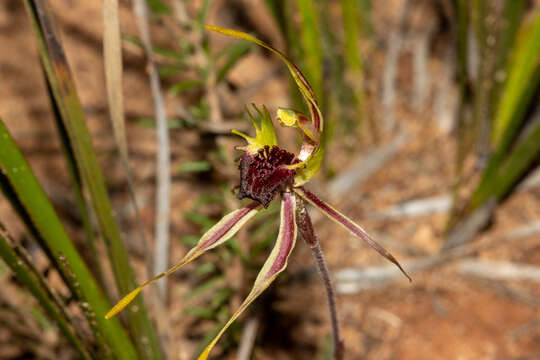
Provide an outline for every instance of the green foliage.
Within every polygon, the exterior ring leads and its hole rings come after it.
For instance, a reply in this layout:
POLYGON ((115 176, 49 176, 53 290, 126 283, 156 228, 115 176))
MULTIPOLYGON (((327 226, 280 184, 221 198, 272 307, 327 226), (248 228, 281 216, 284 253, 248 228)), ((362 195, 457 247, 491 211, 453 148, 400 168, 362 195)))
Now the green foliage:
POLYGON ((187 173, 194 173, 205 172, 210 171, 212 167, 210 162, 206 161, 197 161, 193 162, 186 162, 180 165, 179 170, 180 172, 187 173))
MULTIPOLYGON (((47 81, 53 95, 53 100, 57 109, 70 141, 77 164, 78 171, 85 186, 89 193, 90 200, 100 227, 103 238, 107 239, 105 244, 118 288, 123 293, 127 292, 136 286, 136 282, 118 226, 115 220, 103 178, 86 124, 85 118, 62 46, 56 30, 53 16, 47 7, 38 2, 28 0, 26 3, 29 16, 33 22, 35 35, 38 42, 40 58, 44 68, 47 81)), ((142 298, 140 296, 134 305, 138 307, 138 311, 129 313, 128 322, 140 354, 145 358, 158 359, 162 357, 157 338, 147 314, 142 298)))
MULTIPOLYGON (((79 354, 84 359, 91 359, 90 350, 73 330, 70 324, 71 319, 68 319, 61 305, 55 302, 55 300, 49 295, 53 292, 49 289, 44 289, 43 286, 48 286, 39 281, 27 265, 25 261, 15 252, 13 243, 4 227, 0 222, 0 256, 13 272, 17 278, 39 302, 42 307, 49 317, 56 322, 66 338, 74 347, 79 354)), ((35 312, 37 317, 38 312, 35 312)))
POLYGON ((321 43, 320 27, 318 18, 319 16, 316 7, 316 1, 308 0, 297 0, 298 8, 302 20, 301 25, 301 39, 303 50, 303 56, 305 56, 305 69, 307 78, 312 85, 315 96, 319 99, 323 99, 323 70, 322 65, 323 59, 323 55, 321 43))
POLYGON ((110 306, 89 270, 66 233, 52 205, 39 184, 31 169, 11 137, 4 124, 0 121, 0 166, 3 175, 1 177, 4 193, 6 193, 6 188, 10 188, 16 199, 10 198, 12 202, 16 201, 19 205, 15 207, 21 217, 28 217, 43 243, 44 249, 49 256, 52 263, 55 264, 69 288, 78 295, 79 305, 86 304, 89 323, 96 323, 93 330, 107 339, 107 343, 115 357, 129 359, 137 358, 134 349, 129 339, 117 320, 113 321, 106 321, 104 316, 110 306))
POLYGON ((453 226, 493 197, 500 200, 510 193, 518 180, 526 174, 534 160, 538 157, 538 126, 531 129, 525 134, 523 129, 527 129, 525 123, 535 121, 526 115, 537 92, 540 79, 539 55, 540 51, 540 10, 535 13, 533 19, 523 18, 524 1, 506 1, 500 13, 487 1, 477 0, 471 3, 458 1, 459 25, 458 29, 459 59, 459 69, 462 97, 458 165, 460 170, 466 156, 476 147, 482 149, 481 156, 487 156, 488 160, 478 183, 467 201, 467 205, 461 214, 457 214, 457 205, 448 225, 453 226), (472 122, 466 121, 467 89, 468 74, 474 70, 469 68, 467 63, 466 34, 468 26, 473 26, 479 43, 479 77, 472 87, 474 117, 472 122), (486 17, 497 19, 495 24, 487 23, 486 17))

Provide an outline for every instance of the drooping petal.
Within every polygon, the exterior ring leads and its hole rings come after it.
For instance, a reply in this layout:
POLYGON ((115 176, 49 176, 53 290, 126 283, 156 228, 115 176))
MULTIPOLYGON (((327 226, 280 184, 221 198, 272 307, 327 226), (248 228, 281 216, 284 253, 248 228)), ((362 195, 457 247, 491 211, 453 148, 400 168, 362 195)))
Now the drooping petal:
POLYGON ((295 195, 291 193, 284 193, 281 208, 281 216, 279 233, 274 247, 258 275, 255 281, 253 288, 239 308, 212 341, 204 350, 197 360, 206 360, 215 344, 227 329, 242 313, 274 280, 286 267, 288 258, 294 248, 297 232, 295 217, 295 195))
POLYGON ((225 216, 215 225, 203 235, 195 247, 190 250, 182 259, 171 268, 152 279, 147 281, 122 298, 105 316, 108 319, 115 315, 126 307, 144 287, 170 274, 196 258, 205 252, 222 244, 234 236, 239 229, 258 212, 261 206, 257 202, 253 202, 244 207, 234 211, 225 216))
MULTIPOLYGON (((305 147, 313 152, 306 156, 304 168, 299 168, 295 176, 295 186, 301 186, 310 179, 320 169, 325 148, 324 136, 322 136, 323 126, 323 119, 322 114, 312 89, 307 80, 298 67, 291 62, 283 53, 264 42, 249 34, 243 32, 210 25, 205 25, 206 29, 220 33, 227 36, 243 39, 253 42, 271 51, 279 56, 288 68, 306 103, 310 113, 310 118, 316 133, 317 142, 315 146, 305 147)), ((311 138, 315 139, 315 135, 312 134, 311 138)), ((305 140, 311 137, 306 135, 305 140)), ((283 122, 286 126, 287 121, 283 122)))
POLYGON ((331 219, 351 232, 351 233, 365 241, 369 246, 375 250, 381 255, 396 265, 405 276, 411 281, 412 280, 392 254, 385 249, 371 238, 360 226, 312 193, 302 187, 293 189, 295 192, 314 206, 316 207, 331 219))

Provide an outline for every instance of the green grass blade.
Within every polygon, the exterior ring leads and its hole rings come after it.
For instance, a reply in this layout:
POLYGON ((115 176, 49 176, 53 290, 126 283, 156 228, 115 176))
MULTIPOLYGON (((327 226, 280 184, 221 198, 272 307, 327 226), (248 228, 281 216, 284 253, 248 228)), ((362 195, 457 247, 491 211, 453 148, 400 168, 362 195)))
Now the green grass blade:
MULTIPOLYGON (((319 30, 318 15, 316 9, 316 2, 312 0, 297 0, 298 8, 302 18, 301 25, 301 40, 305 65, 304 69, 317 99, 324 99, 323 94, 323 75, 322 64, 323 58, 322 47, 320 42, 321 36, 319 30)), ((324 104, 322 104, 324 109, 324 104)))
POLYGON ((505 197, 518 180, 528 168, 533 161, 537 158, 540 153, 540 122, 538 122, 533 129, 515 148, 507 157, 494 174, 487 179, 480 188, 478 188, 474 198, 475 203, 482 204, 493 196, 499 199, 505 197))
POLYGON ((459 102, 456 132, 457 142, 456 165, 456 173, 452 188, 452 207, 445 227, 445 231, 449 231, 459 220, 460 213, 462 209, 462 202, 458 195, 460 189, 465 181, 463 172, 465 159, 470 152, 472 143, 471 125, 472 121, 468 121, 468 113, 467 109, 471 97, 470 92, 468 70, 468 32, 470 20, 469 11, 468 0, 457 0, 456 4, 457 22, 456 27, 457 77, 459 88, 459 102))
POLYGON ((496 116, 494 120, 494 126, 492 136, 492 143, 499 147, 501 146, 506 149, 510 144, 523 119, 526 109, 532 98, 533 90, 538 84, 540 72, 538 71, 540 48, 540 10, 536 15, 533 23, 520 40, 514 50, 514 57, 509 72, 508 77, 496 116))
MULTIPOLYGON (((295 64, 299 65, 304 68, 303 63, 304 59, 301 55, 302 51, 302 47, 300 43, 300 35, 292 20, 295 16, 296 10, 294 1, 285 1, 265 0, 265 4, 270 10, 283 35, 286 40, 286 54, 293 60, 295 64)), ((290 96, 293 107, 299 110, 306 110, 302 96, 297 88, 293 79, 289 79, 290 87, 290 96)))
POLYGON ((66 319, 62 316, 62 312, 50 298, 45 290, 41 286, 34 276, 31 270, 27 268, 22 259, 17 255, 8 242, 9 236, 4 226, 0 222, 0 256, 13 272, 17 278, 39 302, 42 307, 52 320, 56 322, 59 328, 67 339, 83 359, 91 359, 90 354, 73 330, 66 319))
POLYGON ((362 59, 360 55, 359 42, 361 37, 360 30, 362 25, 361 22, 361 18, 357 0, 341 0, 342 17, 345 39, 345 58, 350 69, 356 72, 361 71, 363 67, 362 59))
POLYGON ((91 221, 88 206, 86 200, 83 194, 83 187, 82 180, 77 169, 76 160, 65 128, 62 122, 60 114, 53 97, 52 90, 46 81, 49 98, 53 111, 55 120, 55 124, 58 132, 72 187, 75 197, 75 202, 80 215, 90 253, 86 259, 90 261, 92 271, 102 289, 104 289, 105 283, 101 264, 101 260, 98 255, 96 244, 97 241, 91 221))
POLYGON ((486 200, 486 194, 492 193, 491 183, 496 176, 507 157, 508 150, 516 138, 516 134, 525 116, 527 108, 531 101, 540 79, 539 55, 540 51, 540 11, 538 11, 531 27, 524 32, 516 48, 513 60, 509 69, 509 77, 503 91, 499 107, 495 119, 493 133, 493 140, 496 145, 496 150, 491 158, 479 184, 472 195, 467 211, 472 212, 486 200))
POLYGON ((478 46, 478 56, 477 79, 474 84, 473 119, 473 129, 476 146, 478 153, 481 157, 487 156, 490 152, 490 137, 492 117, 494 110, 488 106, 491 104, 490 97, 494 83, 495 74, 494 73, 496 61, 495 52, 496 38, 497 40, 495 22, 491 24, 486 21, 487 18, 495 18, 499 14, 495 11, 494 6, 485 0, 473 0, 470 5, 471 9, 471 23, 475 33, 478 46))
POLYGON ((0 222, 0 256, 18 279, 38 301, 50 318, 54 320, 66 338, 80 355, 82 359, 91 359, 90 353, 84 346, 67 321, 62 315, 62 311, 56 307, 56 305, 49 297, 47 293, 41 286, 32 273, 17 255, 8 242, 9 236, 4 226, 0 222))
POLYGON ((224 80, 228 72, 236 63, 239 60, 246 54, 248 53, 252 46, 250 42, 235 42, 229 46, 220 54, 217 56, 225 56, 226 58, 225 64, 221 67, 217 73, 217 84, 224 80))
POLYGON ((359 44, 362 29, 367 27, 364 21, 368 18, 362 15, 360 5, 357 0, 341 0, 341 6, 344 32, 345 36, 345 60, 347 65, 351 72, 351 86, 353 90, 354 98, 355 102, 357 122, 362 130, 365 117, 365 103, 364 94, 363 63, 360 51, 359 44))
POLYGON ((515 43, 517 31, 525 8, 525 0, 506 0, 502 15, 503 21, 500 27, 496 58, 496 67, 494 72, 495 76, 495 82, 491 96, 491 107, 494 108, 499 102, 504 83, 505 83, 506 72, 511 55, 513 46, 515 43))
POLYGON ((95 280, 69 238, 54 209, 26 161, 11 137, 4 124, 0 119, 0 169, 9 181, 18 199, 41 237, 46 244, 48 250, 52 255, 52 259, 61 270, 64 266, 60 259, 65 259, 73 274, 64 274, 64 278, 69 280, 68 285, 72 290, 79 287, 81 296, 80 301, 87 304, 91 311, 95 316, 89 320, 94 321, 102 336, 106 339, 113 354, 119 359, 132 359, 137 358, 132 344, 118 321, 107 321, 104 317, 110 306, 100 290, 95 280))
MULTIPOLYGON (((120 235, 120 231, 115 220, 103 178, 86 124, 84 115, 58 34, 51 11, 46 0, 26 0, 25 4, 34 28, 41 60, 43 65, 57 105, 72 145, 80 174, 87 189, 103 236, 117 285, 121 293, 126 293, 136 287, 136 283, 133 270, 129 262, 126 249, 120 235)), ((162 358, 161 352, 157 338, 147 313, 142 297, 138 297, 132 306, 138 310, 128 312, 128 323, 140 355, 146 358, 162 358)))

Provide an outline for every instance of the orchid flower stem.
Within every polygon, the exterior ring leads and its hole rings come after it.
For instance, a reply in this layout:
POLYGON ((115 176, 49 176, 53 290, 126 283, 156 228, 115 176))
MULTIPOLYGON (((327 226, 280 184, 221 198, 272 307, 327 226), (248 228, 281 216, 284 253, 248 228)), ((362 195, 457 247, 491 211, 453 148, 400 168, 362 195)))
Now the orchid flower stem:
POLYGON ((341 336, 337 311, 336 294, 330 276, 329 270, 317 237, 314 232, 313 226, 303 200, 299 200, 297 206, 297 213, 296 218, 298 229, 304 240, 310 247, 315 258, 317 267, 321 276, 324 286, 326 292, 330 315, 334 348, 333 360, 342 360, 344 356, 344 342, 341 336))

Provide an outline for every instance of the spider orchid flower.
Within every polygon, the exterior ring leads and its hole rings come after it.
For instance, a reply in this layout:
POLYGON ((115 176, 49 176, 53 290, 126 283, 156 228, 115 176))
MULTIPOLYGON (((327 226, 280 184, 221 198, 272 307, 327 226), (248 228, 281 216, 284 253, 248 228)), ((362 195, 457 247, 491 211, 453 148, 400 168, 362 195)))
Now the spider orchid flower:
POLYGON ((144 287, 172 273, 206 252, 226 242, 262 208, 267 206, 277 195, 281 200, 281 208, 279 232, 274 246, 258 275, 251 291, 239 308, 212 341, 199 356, 199 360, 207 359, 212 349, 226 330, 245 310, 276 278, 286 268, 288 259, 294 248, 298 230, 296 211, 298 202, 306 201, 317 208, 330 218, 363 240, 371 247, 398 267, 405 276, 409 277, 394 257, 377 243, 358 225, 303 187, 319 170, 324 156, 325 146, 323 134, 323 120, 321 112, 310 85, 299 69, 282 53, 264 42, 246 33, 207 25, 207 29, 229 36, 251 41, 273 52, 284 61, 297 85, 309 109, 309 117, 295 110, 282 108, 278 108, 276 118, 281 126, 296 128, 302 133, 302 146, 297 156, 278 146, 275 128, 265 106, 262 111, 253 105, 258 117, 254 117, 247 108, 247 112, 255 127, 255 136, 251 137, 233 130, 234 133, 242 137, 247 141, 247 145, 237 148, 244 153, 239 159, 240 181, 238 199, 249 198, 254 201, 228 214, 202 236, 198 243, 181 260, 168 270, 141 285, 125 296, 107 313, 106 318, 110 318, 125 308, 144 287))

